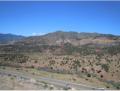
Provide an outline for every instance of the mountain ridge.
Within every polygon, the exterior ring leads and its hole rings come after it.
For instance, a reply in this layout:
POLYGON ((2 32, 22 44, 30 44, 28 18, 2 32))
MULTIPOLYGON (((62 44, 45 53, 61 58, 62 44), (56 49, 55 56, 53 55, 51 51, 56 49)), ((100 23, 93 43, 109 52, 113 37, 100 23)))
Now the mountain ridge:
POLYGON ((11 34, 10 33, 6 34, 0 33, 0 44, 13 44, 14 42, 22 39, 25 38, 24 36, 11 34))
POLYGON ((36 45, 34 44, 38 45, 41 44, 56 45, 60 44, 64 42, 65 43, 70 43, 74 45, 82 45, 91 43, 95 44, 98 43, 102 44, 100 43, 106 43, 104 44, 109 43, 107 44, 111 43, 115 43, 120 41, 120 37, 115 35, 107 34, 91 33, 87 33, 81 32, 83 33, 73 32, 69 32, 58 31, 50 33, 44 35, 38 36, 32 36, 28 37, 23 40, 19 42, 16 43, 21 43, 30 45, 32 44, 36 45))
POLYGON ((111 45, 118 44, 120 41, 120 36, 109 34, 92 33, 90 33, 82 32, 80 33, 72 31, 68 32, 60 31, 55 31, 57 32, 52 32, 47 34, 36 36, 29 36, 27 37, 19 35, 9 34, 0 34, 0 44, 16 44, 20 45, 18 44, 23 45, 39 45, 43 44, 48 45, 59 45, 67 43, 71 43, 73 45, 78 46, 91 44, 96 45, 111 45))

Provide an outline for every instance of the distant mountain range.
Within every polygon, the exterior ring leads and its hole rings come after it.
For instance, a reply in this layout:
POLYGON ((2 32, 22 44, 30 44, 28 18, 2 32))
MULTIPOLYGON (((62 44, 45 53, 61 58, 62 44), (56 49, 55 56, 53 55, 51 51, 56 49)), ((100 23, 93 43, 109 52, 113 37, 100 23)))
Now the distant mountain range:
POLYGON ((0 34, 0 44, 12 44, 16 43, 14 44, 34 45, 44 45, 42 44, 49 45, 59 45, 63 43, 63 44, 66 43, 70 43, 77 46, 81 45, 92 44, 104 45, 108 44, 106 45, 111 45, 111 44, 113 45, 120 42, 120 36, 110 35, 112 34, 107 34, 91 33, 83 33, 85 32, 79 33, 75 32, 71 32, 55 31, 57 32, 50 33, 40 36, 33 36, 27 37, 10 34, 0 34))
POLYGON ((22 39, 26 37, 18 35, 10 34, 1 34, 0 32, 0 44, 12 44, 17 41, 22 39))
POLYGON ((113 44, 112 45, 120 42, 120 37, 118 36, 113 35, 109 34, 105 34, 93 33, 84 33, 70 32, 56 31, 57 32, 50 33, 40 36, 31 36, 26 38, 21 41, 17 42, 18 44, 31 45, 39 45, 43 44, 48 45, 59 45, 63 43, 63 44, 66 43, 72 43, 70 44, 78 46, 80 45, 93 44, 100 44, 98 45, 102 44, 100 45, 104 44, 102 45, 106 44, 104 45, 108 44, 107 45, 113 44))

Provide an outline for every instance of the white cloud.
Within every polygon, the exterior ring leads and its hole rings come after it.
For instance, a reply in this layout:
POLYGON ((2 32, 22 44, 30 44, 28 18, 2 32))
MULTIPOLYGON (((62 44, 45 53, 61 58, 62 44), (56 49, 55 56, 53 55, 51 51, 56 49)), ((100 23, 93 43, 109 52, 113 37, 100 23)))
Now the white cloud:
POLYGON ((44 35, 46 33, 34 33, 36 32, 32 33, 32 36, 44 35))

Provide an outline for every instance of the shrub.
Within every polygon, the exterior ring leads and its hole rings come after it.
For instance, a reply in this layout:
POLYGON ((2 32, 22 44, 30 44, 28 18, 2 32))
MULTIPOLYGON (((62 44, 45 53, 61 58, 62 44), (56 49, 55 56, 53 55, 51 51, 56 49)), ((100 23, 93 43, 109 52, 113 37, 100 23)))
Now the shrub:
POLYGON ((115 82, 111 81, 111 83, 116 89, 120 90, 120 82, 115 82))
POLYGON ((87 74, 87 77, 91 77, 91 74, 87 74))
POLYGON ((102 78, 103 78, 103 75, 99 76, 102 78))
POLYGON ((49 63, 50 66, 55 64, 55 60, 50 60, 49 63))
POLYGON ((107 64, 101 64, 103 70, 104 69, 107 73, 109 70, 109 65, 107 64))
POLYGON ((35 60, 34 63, 37 63, 39 61, 35 60))

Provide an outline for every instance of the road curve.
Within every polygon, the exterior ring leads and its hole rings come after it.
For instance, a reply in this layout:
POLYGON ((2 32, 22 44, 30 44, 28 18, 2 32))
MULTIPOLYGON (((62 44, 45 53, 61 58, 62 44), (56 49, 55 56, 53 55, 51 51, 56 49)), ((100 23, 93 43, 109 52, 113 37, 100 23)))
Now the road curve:
POLYGON ((5 69, 0 69, 0 75, 10 75, 15 76, 20 79, 28 80, 29 78, 29 80, 32 79, 36 80, 37 81, 41 81, 45 82, 49 84, 51 84, 58 87, 65 88, 67 88, 65 87, 69 85, 71 87, 76 89, 77 90, 91 90, 95 89, 96 90, 101 90, 99 88, 91 86, 89 86, 81 84, 74 83, 66 81, 60 80, 49 78, 37 76, 33 76, 30 74, 24 74, 20 72, 11 71, 3 70, 5 69))

